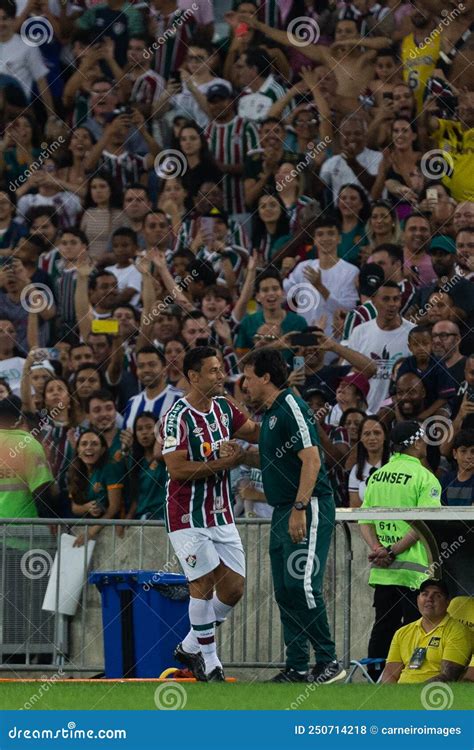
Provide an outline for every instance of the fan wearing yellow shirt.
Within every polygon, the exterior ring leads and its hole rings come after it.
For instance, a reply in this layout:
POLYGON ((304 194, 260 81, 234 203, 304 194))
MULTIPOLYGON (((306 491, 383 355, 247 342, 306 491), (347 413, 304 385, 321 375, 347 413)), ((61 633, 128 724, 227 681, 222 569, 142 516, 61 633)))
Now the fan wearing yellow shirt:
POLYGON ((393 637, 381 682, 385 684, 391 683, 406 684, 437 682, 454 682, 460 678, 471 656, 471 635, 468 628, 448 614, 449 592, 444 582, 428 579, 421 584, 416 603, 422 618, 399 629, 393 637))
POLYGON ((474 682, 474 596, 458 596, 451 600, 448 609, 450 616, 459 621, 469 629, 471 634, 471 660, 467 670, 463 677, 463 681, 467 681, 474 682))
POLYGON ((403 66, 403 78, 413 91, 416 100, 418 112, 422 111, 423 97, 427 81, 434 71, 439 57, 441 38, 440 32, 436 33, 436 19, 433 13, 429 11, 425 5, 412 0, 413 12, 409 18, 415 30, 402 39, 400 54, 403 66))

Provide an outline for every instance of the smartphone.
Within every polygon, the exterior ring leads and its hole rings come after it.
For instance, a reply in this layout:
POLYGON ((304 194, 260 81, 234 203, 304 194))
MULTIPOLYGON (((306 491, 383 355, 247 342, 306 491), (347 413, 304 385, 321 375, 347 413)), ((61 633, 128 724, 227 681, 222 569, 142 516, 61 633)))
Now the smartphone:
POLYGON ((295 356, 293 359, 293 370, 299 370, 304 368, 305 364, 305 358, 302 356, 295 356))
POLYGON ((56 348, 40 348, 34 351, 34 359, 36 362, 46 360, 60 360, 60 351, 56 348))
POLYGON ((428 201, 434 203, 438 203, 438 193, 436 189, 437 188, 427 188, 426 195, 428 201))
POLYGON ((467 401, 474 403, 474 387, 470 386, 469 386, 467 390, 467 401))
POLYGON ((117 335, 119 331, 119 322, 117 319, 109 318, 110 319, 98 320, 93 320, 91 326, 91 332, 94 333, 114 335, 117 335))
POLYGON ((302 332, 300 333, 296 333, 291 335, 290 341, 292 346, 317 346, 319 339, 319 334, 311 332, 302 332))
POLYGON ((200 218, 200 228, 203 236, 207 242, 211 242, 214 238, 214 226, 215 218, 208 216, 204 216, 200 218))

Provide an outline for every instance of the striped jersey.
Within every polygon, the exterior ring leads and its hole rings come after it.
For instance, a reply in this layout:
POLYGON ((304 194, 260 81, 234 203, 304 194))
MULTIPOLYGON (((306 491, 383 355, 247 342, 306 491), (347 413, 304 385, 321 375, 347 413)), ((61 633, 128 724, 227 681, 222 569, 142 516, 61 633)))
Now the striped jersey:
MULTIPOLYGON (((216 161, 228 165, 243 165, 247 152, 257 148, 259 142, 257 129, 255 124, 239 116, 235 116, 232 120, 226 123, 219 123, 215 121, 211 121, 206 128, 205 133, 211 153, 216 161)), ((224 198, 224 210, 231 215, 246 212, 244 200, 243 185, 243 175, 235 175, 225 174, 221 182, 224 198)))
POLYGON ((127 403, 123 412, 124 424, 124 429, 132 429, 136 418, 145 411, 153 413, 158 419, 162 418, 173 405, 182 395, 182 391, 171 385, 167 385, 163 391, 153 398, 147 398, 146 390, 130 398, 127 403))
POLYGON ((172 73, 179 70, 183 63, 188 49, 191 43, 192 34, 194 30, 193 13, 190 9, 183 11, 178 9, 167 16, 151 11, 155 25, 155 41, 152 46, 155 50, 155 71, 167 81, 172 73))
MULTIPOLYGON (((162 422, 163 455, 176 451, 185 451, 188 461, 206 462, 218 459, 219 443, 229 440, 247 420, 246 416, 224 396, 212 398, 212 405, 209 413, 203 413, 194 409, 185 398, 181 398, 167 413, 162 422)), ((174 531, 186 528, 205 528, 226 525, 234 522, 231 495, 229 471, 221 471, 201 479, 182 481, 168 479, 166 493, 166 507, 165 518, 168 531, 174 531)))
POLYGON ((355 327, 359 325, 370 321, 377 317, 377 310, 374 304, 369 300, 364 303, 359 305, 349 312, 345 318, 342 337, 344 341, 349 337, 355 327))
POLYGON ((129 185, 133 183, 139 182, 142 175, 146 170, 146 157, 127 151, 122 152, 119 156, 104 149, 100 159, 99 168, 109 173, 114 182, 118 190, 122 191, 129 185))
MULTIPOLYGON (((285 87, 276 80, 274 76, 270 74, 259 89, 254 92, 249 88, 244 90, 238 102, 238 114, 253 121, 260 121, 266 118, 273 104, 284 97, 286 93, 285 87)), ((291 110, 287 106, 282 116, 287 117, 291 110)))
MULTIPOLYGON (((174 252, 189 247, 196 236, 199 229, 199 223, 200 216, 197 214, 187 214, 180 226, 177 233, 176 243, 174 248, 174 252)), ((228 230, 226 238, 226 244, 232 245, 241 248, 247 248, 248 244, 248 239, 242 224, 229 217, 228 224, 228 230)))

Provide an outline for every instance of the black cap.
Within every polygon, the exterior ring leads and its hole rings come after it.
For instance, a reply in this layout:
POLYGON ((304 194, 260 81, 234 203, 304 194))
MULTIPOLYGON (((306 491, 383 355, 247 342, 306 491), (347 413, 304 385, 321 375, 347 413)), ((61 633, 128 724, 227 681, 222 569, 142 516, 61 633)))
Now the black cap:
POLYGON ((419 423, 413 420, 409 421, 401 422, 394 426, 391 432, 390 438, 394 446, 398 446, 402 448, 407 448, 414 445, 416 441, 424 437, 425 431, 419 423))
POLYGON ((0 400, 0 419, 13 423, 19 420, 22 416, 22 411, 21 409, 22 403, 20 398, 12 394, 7 397, 7 398, 0 400))
POLYGON ((232 93, 228 87, 223 84, 217 83, 210 86, 206 95, 208 103, 219 99, 223 100, 225 99, 232 98, 232 93))
POLYGON ((377 264, 373 263, 366 263, 361 268, 359 278, 359 294, 366 296, 373 296, 377 291, 384 281, 385 277, 383 268, 377 264))
POLYGON ((427 588, 431 586, 436 586, 444 593, 446 597, 450 598, 449 590, 445 582, 441 580, 429 579, 423 581, 419 589, 420 594, 427 588))

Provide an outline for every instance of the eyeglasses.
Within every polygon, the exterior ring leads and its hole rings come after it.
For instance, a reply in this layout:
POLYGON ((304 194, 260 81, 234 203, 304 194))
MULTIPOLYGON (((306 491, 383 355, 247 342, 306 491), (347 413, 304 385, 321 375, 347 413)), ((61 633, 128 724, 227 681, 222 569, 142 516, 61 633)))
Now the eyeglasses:
POLYGON ((432 335, 432 339, 438 338, 443 340, 453 336, 455 337, 459 335, 456 333, 436 333, 438 334, 433 333, 432 335))

